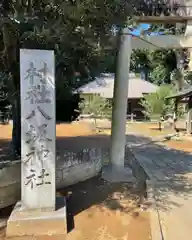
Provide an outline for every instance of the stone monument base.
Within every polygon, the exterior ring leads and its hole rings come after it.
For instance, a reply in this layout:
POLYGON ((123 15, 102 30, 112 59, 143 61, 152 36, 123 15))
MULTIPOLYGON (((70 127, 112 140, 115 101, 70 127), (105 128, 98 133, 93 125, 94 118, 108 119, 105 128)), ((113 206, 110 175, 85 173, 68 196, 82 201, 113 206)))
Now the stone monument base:
POLYGON ((56 211, 47 211, 37 210, 31 211, 24 208, 20 202, 17 203, 10 216, 7 223, 6 238, 16 239, 24 239, 21 237, 36 237, 34 239, 44 239, 47 237, 51 239, 60 239, 61 235, 64 240, 68 232, 67 231, 66 206, 65 197, 56 197, 56 211))

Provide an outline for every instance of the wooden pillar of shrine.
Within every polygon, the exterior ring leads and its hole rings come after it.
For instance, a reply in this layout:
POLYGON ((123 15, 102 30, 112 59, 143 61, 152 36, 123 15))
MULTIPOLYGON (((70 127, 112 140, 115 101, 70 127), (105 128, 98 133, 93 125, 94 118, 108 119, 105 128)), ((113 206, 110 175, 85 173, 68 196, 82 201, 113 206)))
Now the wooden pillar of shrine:
POLYGON ((192 96, 190 96, 188 100, 188 106, 187 121, 187 134, 192 134, 192 96))

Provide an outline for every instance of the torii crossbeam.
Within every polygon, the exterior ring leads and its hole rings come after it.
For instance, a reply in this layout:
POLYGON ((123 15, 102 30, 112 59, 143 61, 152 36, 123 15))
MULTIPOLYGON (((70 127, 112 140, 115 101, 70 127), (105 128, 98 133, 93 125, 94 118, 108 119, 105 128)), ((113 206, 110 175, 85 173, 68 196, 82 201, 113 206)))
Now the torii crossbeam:
POLYGON ((188 48, 192 48, 192 36, 184 36, 168 35, 150 36, 139 37, 137 36, 131 35, 131 49, 152 49, 150 50, 157 49, 177 49, 188 48))

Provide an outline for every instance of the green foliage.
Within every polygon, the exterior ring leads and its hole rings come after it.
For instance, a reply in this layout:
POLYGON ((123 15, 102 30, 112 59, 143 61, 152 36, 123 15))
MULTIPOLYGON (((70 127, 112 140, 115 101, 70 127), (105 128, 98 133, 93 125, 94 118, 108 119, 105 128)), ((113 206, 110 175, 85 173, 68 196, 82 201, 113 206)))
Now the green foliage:
POLYGON ((184 78, 187 83, 191 85, 192 85, 192 72, 190 71, 186 71, 184 75, 184 78))
MULTIPOLYGON (((107 48, 112 45, 110 41, 114 38, 114 34, 112 30, 117 29, 124 24, 128 24, 130 27, 135 25, 131 17, 134 14, 149 14, 153 8, 154 2, 151 0, 152 5, 148 2, 147 4, 140 0, 135 1, 131 0, 122 1, 110 0, 103 1, 99 0, 89 0, 73 1, 53 0, 49 1, 43 0, 24 0, 20 1, 10 0, 4 0, 0 6, 1 16, 0 22, 3 26, 0 31, 2 34, 5 27, 5 23, 4 18, 8 22, 10 35, 5 38, 0 34, 0 51, 2 50, 2 56, 6 58, 6 53, 5 49, 8 41, 7 49, 15 47, 20 48, 54 49, 56 57, 56 81, 62 81, 62 85, 65 89, 63 95, 65 95, 66 89, 69 91, 80 86, 90 80, 99 72, 115 70, 115 48, 112 51, 107 48), (10 43, 10 38, 14 40, 17 45, 10 43), (80 73, 78 79, 74 76, 77 72, 80 73)), ((140 51, 139 56, 132 60, 132 68, 135 69, 139 66, 145 66, 147 69, 150 61, 147 56, 140 51)), ((155 14, 159 15, 161 11, 170 11, 169 7, 162 8, 157 5, 155 14)), ((7 71, 9 67, 3 64, 2 69, 7 71)), ((17 84, 19 86, 19 78, 17 84)))
POLYGON ((144 110, 143 112, 147 117, 156 119, 160 120, 161 117, 165 117, 168 114, 172 114, 174 110, 174 102, 171 100, 168 101, 166 98, 175 92, 175 91, 172 85, 161 85, 159 88, 159 90, 157 92, 146 95, 142 101, 141 99, 141 104, 144 108, 144 110))
POLYGON ((159 85, 162 84, 169 84, 171 81, 170 77, 170 73, 175 69, 177 65, 176 62, 176 57, 174 51, 172 50, 164 51, 166 50, 158 50, 152 51, 144 49, 145 50, 135 50, 132 55, 131 58, 131 70, 135 72, 141 72, 141 71, 145 72, 147 76, 147 80, 159 85))
MULTIPOLYGON (((151 73, 148 77, 148 80, 157 84, 170 84, 172 81, 171 76, 171 72, 177 69, 177 60, 178 50, 176 49, 169 49, 161 50, 163 49, 159 49, 154 51, 144 50, 135 51, 135 52, 132 58, 133 64, 130 66, 134 66, 133 70, 134 69, 146 71, 151 73), (139 69, 139 66, 143 65, 142 61, 145 65, 144 69, 139 69)), ((175 35, 176 34, 183 34, 185 29, 185 24, 181 24, 177 29, 175 25, 176 24, 152 24, 148 29, 143 31, 142 34, 145 35, 149 35, 153 32, 154 33, 166 35, 169 34, 175 35)), ((186 59, 187 55, 185 50, 183 50, 182 53, 182 60, 186 61, 186 59)), ((176 81, 174 78, 173 82, 176 81)), ((177 7, 174 9, 177 10, 177 7)))
POLYGON ((132 52, 131 59, 131 63, 130 67, 133 72, 139 72, 144 69, 148 69, 149 71, 150 67, 150 54, 148 50, 146 49, 142 50, 138 49, 139 50, 135 50, 132 52))
POLYGON ((71 1, 67 0, 2 0, 0 4, 0 53, 1 57, 0 66, 0 71, 8 73, 10 77, 8 83, 9 96, 13 96, 10 100, 12 104, 13 118, 13 132, 12 136, 16 138, 13 144, 20 143, 20 99, 19 94, 20 88, 19 65, 19 48, 42 49, 51 49, 55 51, 56 65, 56 84, 59 88, 56 98, 61 98, 64 102, 66 99, 61 96, 66 96, 67 100, 71 97, 72 90, 79 87, 92 79, 97 72, 114 68, 114 66, 104 66, 101 59, 104 55, 108 61, 105 49, 111 45, 110 39, 115 37, 113 29, 118 29, 124 25, 127 25, 127 16, 148 14, 149 15, 153 14, 158 15, 162 13, 169 14, 171 9, 164 4, 163 10, 160 4, 156 5, 154 13, 154 1, 132 0, 121 1, 113 0, 76 0, 71 1), (77 72, 79 76, 76 78, 77 72))
MULTIPOLYGON (((60 113, 65 104, 67 110, 62 113, 68 115, 73 114, 72 108, 76 103, 72 94, 73 90, 90 81, 96 75, 101 72, 115 69, 114 62, 110 57, 115 53, 105 50, 106 46, 110 46, 109 40, 114 36, 112 30, 115 25, 121 26, 125 21, 130 12, 130 8, 122 2, 114 0, 99 1, 91 0, 72 1, 62 0, 24 0, 20 1, 10 0, 3 0, 0 6, 0 53, 1 57, 0 66, 0 71, 10 73, 12 82, 9 84, 9 96, 12 96, 15 92, 19 93, 20 89, 19 66, 19 48, 40 49, 49 49, 54 50, 55 55, 56 75, 56 91, 57 109, 60 113)), ((62 120, 70 119, 70 116, 62 116, 62 120)), ((19 102, 16 106, 20 106, 19 102)), ((8 85, 8 80, 5 84, 8 85)))
POLYGON ((163 84, 161 83, 166 83, 167 81, 168 78, 169 80, 169 73, 165 67, 165 66, 159 64, 159 65, 154 68, 150 73, 149 75, 150 81, 158 85, 163 84))
POLYGON ((81 111, 82 114, 88 114, 92 116, 95 120, 95 122, 97 118, 106 118, 111 120, 112 114, 112 105, 110 101, 104 98, 99 95, 94 95, 90 98, 85 98, 81 103, 80 101, 79 107, 81 111))
POLYGON ((0 113, 2 110, 3 112, 5 108, 9 106, 10 102, 9 103, 8 93, 8 89, 6 83, 8 77, 5 73, 1 72, 0 73, 0 113))
POLYGON ((172 83, 176 85, 178 91, 182 89, 184 81, 184 74, 183 70, 179 69, 176 69, 172 71, 171 74, 171 79, 172 83))
POLYGON ((183 74, 182 74, 180 69, 176 69, 172 71, 171 74, 171 79, 172 81, 176 81, 180 80, 183 76, 183 74))
POLYGON ((10 116, 10 104, 9 100, 7 84, 6 84, 8 77, 5 73, 1 72, 0 73, 0 122, 3 122, 6 118, 10 116))

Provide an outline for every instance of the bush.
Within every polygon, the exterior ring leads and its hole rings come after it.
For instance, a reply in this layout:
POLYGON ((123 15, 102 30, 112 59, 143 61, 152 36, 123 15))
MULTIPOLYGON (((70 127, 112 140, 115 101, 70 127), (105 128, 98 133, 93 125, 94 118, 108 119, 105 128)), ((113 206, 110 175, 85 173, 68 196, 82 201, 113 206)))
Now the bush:
POLYGON ((91 99, 84 99, 81 103, 80 101, 79 107, 82 114, 88 114, 92 116, 90 117, 93 117, 95 121, 95 126, 96 124, 96 119, 99 118, 106 118, 110 120, 111 120, 112 114, 112 106, 110 101, 104 98, 99 95, 93 95, 91 99))
POLYGON ((175 92, 175 90, 172 85, 161 85, 159 88, 159 90, 157 92, 146 95, 141 101, 141 105, 144 107, 144 111, 143 112, 146 117, 152 118, 160 121, 161 119, 166 117, 166 115, 175 113, 174 112, 174 100, 167 100, 166 98, 171 95, 175 92))

